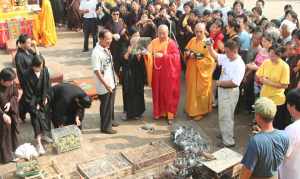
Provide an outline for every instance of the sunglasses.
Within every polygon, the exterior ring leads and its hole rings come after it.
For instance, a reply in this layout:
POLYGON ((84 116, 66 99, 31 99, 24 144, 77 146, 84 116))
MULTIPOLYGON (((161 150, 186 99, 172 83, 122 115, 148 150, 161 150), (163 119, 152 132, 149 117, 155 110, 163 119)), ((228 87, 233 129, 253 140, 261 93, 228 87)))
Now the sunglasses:
POLYGON ((111 15, 119 15, 119 13, 114 13, 111 15))

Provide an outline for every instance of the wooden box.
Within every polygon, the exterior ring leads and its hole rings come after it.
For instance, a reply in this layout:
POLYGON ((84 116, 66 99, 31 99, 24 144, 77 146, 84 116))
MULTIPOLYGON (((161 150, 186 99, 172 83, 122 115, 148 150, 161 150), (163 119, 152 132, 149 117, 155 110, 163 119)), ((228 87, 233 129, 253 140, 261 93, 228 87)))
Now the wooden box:
POLYGON ((242 159, 242 155, 234 151, 227 148, 222 148, 224 149, 221 149, 212 154, 212 155, 216 157, 216 160, 206 161, 207 162, 202 162, 203 165, 212 172, 214 173, 215 178, 219 178, 224 175, 230 176, 232 178, 238 177, 240 173, 241 166, 240 163, 242 159))
POLYGON ((40 167, 38 160, 32 160, 28 161, 20 161, 16 163, 16 175, 23 178, 28 178, 32 176, 35 176, 39 174, 41 170, 40 167))
POLYGON ((129 161, 124 158, 121 154, 116 154, 114 155, 110 155, 84 163, 80 164, 77 165, 77 169, 81 176, 87 179, 107 179, 118 178, 130 175, 132 174, 132 166, 129 161))
POLYGON ((81 144, 80 145, 80 140, 81 132, 79 128, 75 125, 69 125, 71 126, 67 126, 60 128, 52 129, 51 131, 52 137, 54 141, 54 146, 58 154, 59 153, 67 152, 69 151, 80 148, 81 144))
MULTIPOLYGON (((35 175, 31 176, 23 177, 25 179, 63 179, 64 177, 62 173, 61 169, 58 168, 55 162, 51 161, 50 163, 40 165, 40 170, 35 175)), ((16 171, 12 172, 10 172, 2 176, 0 176, 0 179, 10 179, 23 178, 21 177, 17 177, 16 175, 16 171)))
POLYGON ((135 173, 140 171, 138 170, 142 170, 160 165, 164 163, 167 163, 171 161, 174 161, 176 157, 176 150, 169 145, 164 142, 155 142, 135 149, 124 152, 122 152, 122 154, 126 159, 132 163, 133 167, 133 172, 135 173))

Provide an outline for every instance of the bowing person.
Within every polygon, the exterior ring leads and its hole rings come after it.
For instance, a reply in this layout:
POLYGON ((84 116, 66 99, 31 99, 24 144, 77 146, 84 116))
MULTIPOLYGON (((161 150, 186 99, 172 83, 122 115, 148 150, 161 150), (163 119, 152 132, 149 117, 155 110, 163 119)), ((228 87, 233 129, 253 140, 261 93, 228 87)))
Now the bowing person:
POLYGON ((84 118, 85 108, 89 108, 91 106, 92 100, 81 88, 75 85, 68 83, 64 83, 53 86, 50 91, 50 104, 52 115, 51 114, 53 125, 57 128, 61 126, 72 125, 77 125, 80 129, 82 126, 82 121, 84 118))

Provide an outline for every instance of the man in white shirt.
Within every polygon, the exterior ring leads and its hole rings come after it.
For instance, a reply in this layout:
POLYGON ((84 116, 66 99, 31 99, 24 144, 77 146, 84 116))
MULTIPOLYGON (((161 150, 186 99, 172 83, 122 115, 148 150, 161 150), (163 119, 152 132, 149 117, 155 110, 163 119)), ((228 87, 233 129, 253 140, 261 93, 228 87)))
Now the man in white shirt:
POLYGON ((114 130, 113 131, 112 127, 117 127, 118 125, 114 120, 114 112, 115 92, 117 81, 117 77, 114 71, 113 65, 113 61, 112 56, 109 50, 110 45, 112 41, 112 33, 108 30, 105 29, 99 32, 99 42, 93 50, 91 59, 92 61, 92 66, 96 82, 96 89, 100 102, 101 132, 108 134, 114 134, 118 132, 114 130))
POLYGON ((244 76, 245 70, 245 65, 242 59, 238 54, 239 45, 237 41, 232 40, 228 40, 225 44, 225 54, 219 54, 215 51, 210 42, 208 45, 208 49, 211 56, 216 60, 218 64, 222 66, 222 70, 220 78, 221 79, 216 82, 216 86, 218 86, 218 114, 220 133, 221 131, 222 144, 220 144, 220 147, 235 147, 234 132, 234 113, 239 97, 239 86, 244 76))
POLYGON ((289 141, 290 145, 285 158, 282 164, 279 169, 279 173, 280 179, 298 179, 300 176, 300 172, 299 168, 300 164, 300 114, 300 89, 298 88, 292 90, 288 93, 286 98, 287 102, 287 107, 289 112, 294 120, 294 123, 293 123, 286 127, 285 131, 289 137, 289 141))
POLYGON ((97 42, 97 21, 96 6, 98 2, 97 0, 81 0, 79 9, 83 15, 83 23, 84 41, 84 45, 83 52, 88 52, 89 48, 88 49, 89 39, 89 35, 92 34, 93 40, 93 47, 95 47, 97 42))

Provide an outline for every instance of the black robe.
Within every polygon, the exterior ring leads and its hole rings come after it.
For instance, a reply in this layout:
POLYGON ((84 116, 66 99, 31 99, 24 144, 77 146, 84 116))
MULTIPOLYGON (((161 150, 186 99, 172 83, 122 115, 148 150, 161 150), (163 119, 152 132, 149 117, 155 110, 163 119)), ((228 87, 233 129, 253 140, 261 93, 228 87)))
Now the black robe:
MULTIPOLYGON (((32 61, 34 57, 36 54, 35 52, 31 50, 25 51, 24 49, 20 48, 18 48, 15 58, 15 60, 17 75, 21 89, 24 89, 25 81, 27 80, 24 75, 26 71, 28 71, 31 67, 32 61)), ((23 93, 19 102, 19 114, 21 119, 25 121, 26 113, 29 112, 28 109, 27 105, 25 101, 25 100, 23 93)), ((44 60, 43 56, 41 54, 40 57, 44 60)))
POLYGON ((121 62, 121 55, 120 47, 125 37, 123 36, 125 35, 121 35, 122 30, 126 28, 126 27, 122 19, 120 19, 119 22, 113 22, 112 20, 108 21, 109 22, 105 25, 105 29, 106 28, 112 32, 114 34, 119 34, 120 36, 120 38, 117 42, 114 38, 110 46, 110 50, 113 57, 114 66, 115 72, 116 72, 118 76, 120 72, 121 62))
POLYGON ((141 116, 144 113, 145 109, 144 88, 144 86, 146 82, 146 72, 143 58, 142 56, 140 60, 139 61, 136 55, 129 55, 129 59, 127 60, 123 59, 123 81, 122 85, 123 95, 124 111, 126 112, 127 116, 128 119, 132 119, 132 118, 141 116))
POLYGON ((69 125, 76 124, 75 120, 76 116, 79 116, 79 120, 82 121, 84 117, 85 108, 78 106, 76 101, 74 100, 77 98, 83 98, 87 96, 87 94, 79 87, 75 85, 67 83, 63 83, 53 86, 50 91, 51 110, 52 114, 51 118, 55 128, 57 128, 62 125, 69 125))
POLYGON ((62 24, 65 16, 65 7, 64 7, 65 5, 63 0, 50 0, 51 5, 54 18, 56 24, 62 24))
MULTIPOLYGON (((194 34, 190 32, 186 29, 187 28, 183 26, 183 22, 186 16, 187 15, 184 15, 180 17, 178 22, 178 26, 176 30, 177 30, 177 38, 178 42, 181 52, 183 52, 187 44, 193 36, 194 34)), ((187 25, 191 26, 192 30, 195 23, 191 23, 188 19, 187 23, 188 21, 187 25)))
POLYGON ((136 23, 140 20, 141 14, 140 10, 138 13, 136 13, 132 11, 124 18, 126 19, 124 19, 126 24, 128 28, 128 30, 129 30, 134 27, 135 27, 136 23))
POLYGON ((18 146, 18 125, 19 121, 18 114, 18 91, 15 83, 13 85, 9 87, 5 87, 1 85, 0 86, 0 163, 5 163, 11 161, 13 158, 12 152, 14 152, 18 146), (6 103, 10 102, 10 110, 5 113, 11 117, 11 125, 6 124, 3 119, 4 107, 6 103))
POLYGON ((49 100, 49 95, 48 97, 50 85, 49 73, 47 67, 44 67, 40 73, 39 79, 31 68, 29 70, 25 72, 24 77, 26 80, 24 84, 23 94, 24 96, 24 101, 26 105, 27 109, 25 110, 29 111, 33 128, 34 128, 35 136, 44 132, 47 131, 49 132, 51 128, 51 123, 49 119, 48 109, 48 105, 44 105, 44 102, 47 97, 48 102, 49 100), (37 109, 38 104, 40 107, 40 109, 37 109))
POLYGON ((24 74, 30 67, 31 69, 32 60, 35 54, 34 52, 30 50, 26 51, 24 49, 20 48, 18 48, 17 51, 15 58, 15 62, 16 66, 17 75, 21 88, 23 88, 25 79, 24 78, 24 74))
POLYGON ((299 72, 295 72, 294 69, 296 66, 297 68, 297 64, 300 59, 300 55, 295 55, 293 56, 288 58, 287 61, 286 61, 290 68, 290 82, 289 87, 285 90, 285 94, 286 94, 292 89, 296 88, 298 83, 300 79, 300 77, 299 72))

